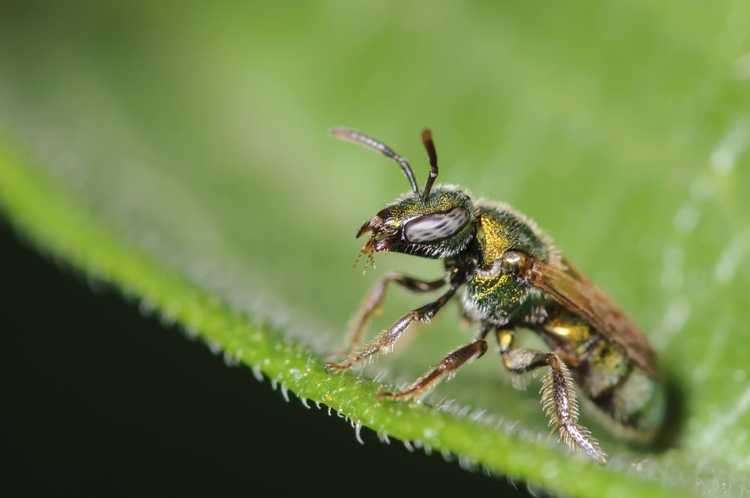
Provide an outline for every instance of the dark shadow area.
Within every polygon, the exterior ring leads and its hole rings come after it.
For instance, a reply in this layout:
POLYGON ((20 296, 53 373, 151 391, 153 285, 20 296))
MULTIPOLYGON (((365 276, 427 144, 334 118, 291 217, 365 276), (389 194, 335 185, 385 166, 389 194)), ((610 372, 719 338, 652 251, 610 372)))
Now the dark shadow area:
POLYGON ((389 446, 380 444, 372 433, 364 429, 365 448, 356 443, 353 430, 342 420, 315 409, 306 410, 294 397, 289 405, 265 383, 258 383, 247 368, 230 368, 201 342, 190 340, 175 327, 164 327, 155 317, 143 317, 137 306, 106 285, 92 286, 70 268, 63 268, 29 248, 6 224, 0 224, 3 276, 0 330, 2 334, 0 434, 4 456, 3 496, 15 496, 9 490, 23 490, 24 496, 181 496, 304 496, 324 493, 329 496, 388 496, 394 493, 407 496, 441 496, 460 492, 480 496, 529 496, 504 480, 464 471, 436 455, 410 454, 397 442, 389 446))
POLYGON ((667 400, 667 408, 664 425, 653 444, 653 451, 660 452, 675 448, 684 428, 685 412, 684 414, 685 402, 685 392, 681 385, 669 371, 665 371, 663 381, 665 385, 667 400))

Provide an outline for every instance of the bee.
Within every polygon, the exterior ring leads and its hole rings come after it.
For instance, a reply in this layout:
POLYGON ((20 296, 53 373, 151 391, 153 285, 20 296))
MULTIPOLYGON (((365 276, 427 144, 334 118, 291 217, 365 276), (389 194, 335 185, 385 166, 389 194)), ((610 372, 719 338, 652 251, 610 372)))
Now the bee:
POLYGON ((325 364, 329 371, 341 371, 391 351, 412 323, 429 321, 453 299, 459 299, 465 318, 478 325, 476 338, 446 355, 435 367, 399 392, 380 392, 378 396, 395 400, 419 400, 440 382, 471 361, 483 356, 488 348, 488 336, 494 336, 502 365, 514 375, 545 369, 540 393, 541 404, 552 428, 571 450, 580 452, 598 462, 605 464, 607 456, 589 430, 579 423, 578 394, 603 426, 622 439, 644 445, 653 441, 664 421, 666 405, 665 390, 656 368, 655 353, 644 335, 610 298, 571 264, 532 220, 503 203, 483 201, 474 202, 466 190, 456 185, 434 185, 438 175, 438 158, 430 129, 423 129, 421 136, 431 168, 424 188, 421 193, 409 162, 381 141, 349 128, 334 128, 332 136, 378 151, 398 164, 412 188, 361 225, 355 237, 370 234, 360 253, 371 258, 373 253, 395 252, 444 261, 445 274, 436 280, 424 280, 400 273, 388 273, 375 284, 356 315, 342 360, 325 364), (405 314, 363 346, 367 323, 378 310, 391 283, 420 294, 446 288, 438 298, 405 314), (522 328, 540 336, 548 350, 525 349, 516 344, 516 335, 522 328))

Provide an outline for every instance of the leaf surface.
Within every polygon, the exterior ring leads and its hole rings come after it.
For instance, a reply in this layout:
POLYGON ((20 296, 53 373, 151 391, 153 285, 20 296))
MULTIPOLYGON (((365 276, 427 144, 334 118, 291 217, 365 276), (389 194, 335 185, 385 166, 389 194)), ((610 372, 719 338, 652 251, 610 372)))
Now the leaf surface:
MULTIPOLYGON (((328 405, 366 428, 445 452, 562 494, 573 496, 740 496, 748 493, 750 406, 747 360, 750 229, 749 7, 741 2, 718 2, 709 6, 632 1, 613 4, 580 1, 575 7, 543 3, 448 5, 331 3, 295 6, 214 4, 200 9, 146 3, 127 6, 21 8, 0 20, 0 199, 8 216, 40 246, 96 277, 110 281, 225 352, 228 361, 244 363, 304 399, 328 405), (379 256, 377 270, 364 276, 351 268, 359 246, 352 236, 359 225, 408 186, 395 166, 379 156, 330 140, 327 129, 347 124, 377 136, 410 159, 422 180, 427 166, 417 135, 425 124, 433 128, 441 162, 441 182, 463 184, 478 197, 507 201, 537 220, 575 264, 614 297, 649 334, 675 392, 674 436, 665 449, 645 451, 627 447, 587 420, 612 459, 604 468, 572 456, 548 435, 534 386, 523 393, 512 389, 492 353, 467 367, 420 406, 374 401, 376 374, 392 385, 411 380, 472 334, 459 328, 455 308, 416 332, 410 346, 359 375, 330 376, 322 368, 322 355, 340 343, 348 316, 380 273, 394 269, 434 279, 441 265, 400 255, 379 256)), ((393 291, 373 328, 383 327, 422 300, 393 291)))

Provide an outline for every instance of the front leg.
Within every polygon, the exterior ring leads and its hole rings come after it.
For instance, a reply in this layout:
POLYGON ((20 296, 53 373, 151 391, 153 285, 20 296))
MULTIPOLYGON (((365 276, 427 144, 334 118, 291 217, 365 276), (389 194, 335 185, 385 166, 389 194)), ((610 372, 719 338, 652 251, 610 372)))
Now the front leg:
POLYGON ((348 355, 346 359, 341 362, 335 363, 327 363, 326 368, 330 370, 342 370, 350 368, 355 364, 376 354, 390 352, 398 340, 403 334, 411 323, 415 321, 429 321, 455 294, 458 287, 452 287, 436 300, 421 307, 411 311, 403 316, 389 328, 382 332, 371 342, 367 344, 361 349, 348 355))
POLYGON ((496 334, 504 367, 514 373, 520 374, 544 367, 550 367, 543 380, 540 391, 542 407, 549 420, 550 426, 571 449, 577 449, 600 463, 606 463, 606 455, 588 429, 578 425, 578 405, 575 392, 575 386, 569 370, 557 354, 550 352, 544 352, 512 347, 513 339, 513 332, 509 330, 500 330, 496 334))
POLYGON ((436 290, 445 285, 447 279, 443 278, 432 281, 423 280, 396 272, 390 272, 378 280, 358 310, 349 333, 346 348, 338 354, 350 356, 359 346, 364 338, 367 326, 370 320, 379 310, 386 293, 389 283, 395 283, 406 289, 416 293, 423 293, 436 290))

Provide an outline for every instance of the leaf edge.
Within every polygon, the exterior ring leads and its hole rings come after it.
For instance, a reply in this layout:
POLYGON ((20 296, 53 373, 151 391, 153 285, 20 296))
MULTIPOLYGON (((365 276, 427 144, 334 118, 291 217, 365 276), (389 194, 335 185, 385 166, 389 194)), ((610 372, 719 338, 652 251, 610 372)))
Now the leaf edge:
POLYGON ((679 492, 681 496, 698 496, 690 489, 666 488, 656 480, 598 465, 574 456, 542 439, 527 441, 469 419, 420 405, 375 400, 374 395, 379 386, 376 382, 353 374, 333 375, 326 372, 320 359, 302 344, 291 342, 269 326, 237 311, 175 272, 166 270, 144 252, 121 241, 47 174, 33 166, 34 160, 0 139, 0 208, 12 226, 37 249, 92 279, 113 285, 127 297, 139 301, 142 310, 151 311, 165 321, 177 323, 189 333, 198 335, 215 351, 222 351, 227 359, 244 365, 270 379, 273 386, 279 385, 285 398, 290 390, 306 405, 308 400, 336 411, 356 428, 367 427, 379 434, 413 443, 422 448, 460 456, 458 461, 469 461, 496 475, 523 480, 534 486, 576 497, 620 496, 667 497, 679 492), (586 472, 587 479, 572 478, 586 472))

